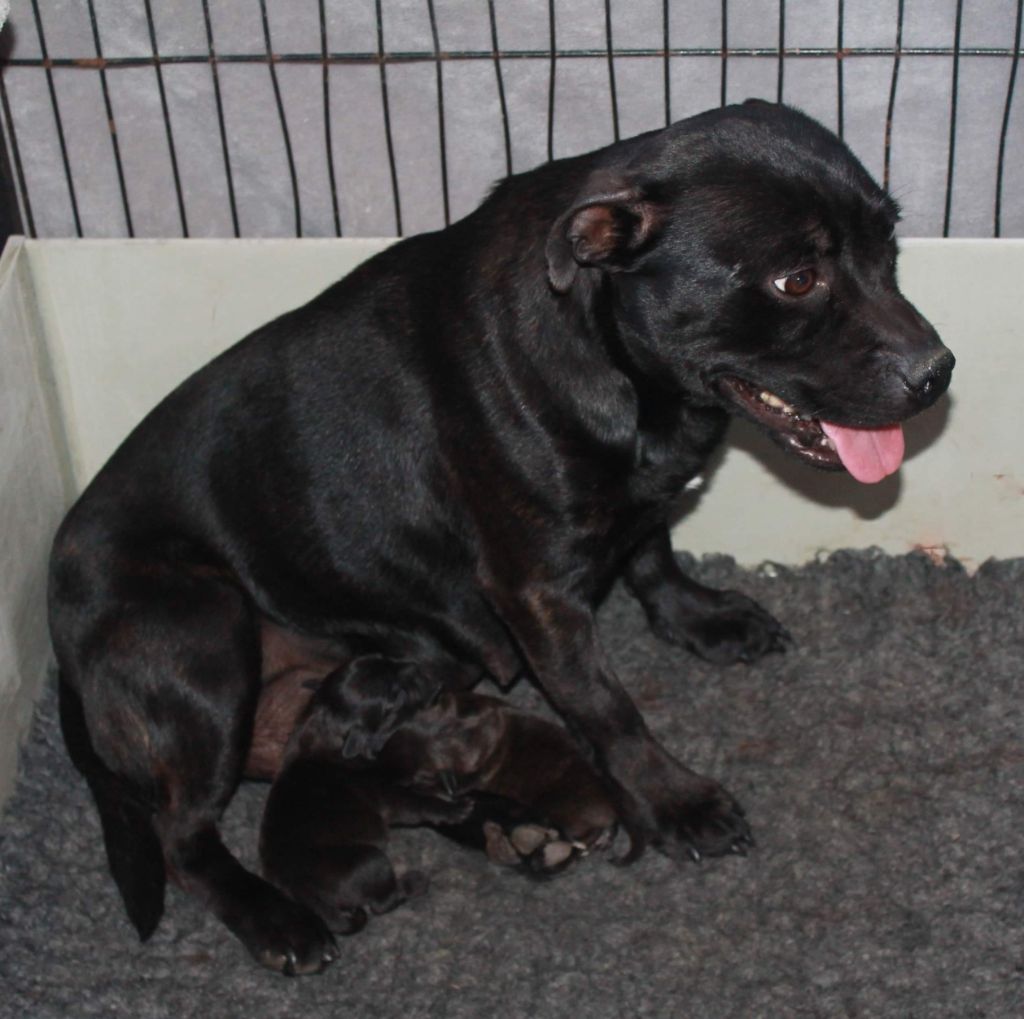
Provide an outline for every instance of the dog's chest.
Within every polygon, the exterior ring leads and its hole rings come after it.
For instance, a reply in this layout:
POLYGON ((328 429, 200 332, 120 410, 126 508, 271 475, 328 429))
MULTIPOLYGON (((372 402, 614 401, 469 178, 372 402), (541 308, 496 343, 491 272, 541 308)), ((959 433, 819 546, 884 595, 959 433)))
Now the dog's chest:
POLYGON ((698 409, 677 406, 670 409, 661 408, 641 418, 637 437, 635 463, 629 486, 630 500, 639 511, 654 504, 659 505, 674 500, 702 469, 711 453, 723 438, 727 424, 727 415, 716 408, 698 409))
POLYGON ((678 498, 687 486, 702 470, 710 453, 722 438, 728 420, 724 413, 715 411, 709 416, 680 413, 663 420, 662 427, 638 430, 631 469, 614 484, 603 489, 603 497, 592 504, 587 528, 595 577, 607 579, 617 574, 625 557, 643 539, 664 522, 676 508, 678 498))

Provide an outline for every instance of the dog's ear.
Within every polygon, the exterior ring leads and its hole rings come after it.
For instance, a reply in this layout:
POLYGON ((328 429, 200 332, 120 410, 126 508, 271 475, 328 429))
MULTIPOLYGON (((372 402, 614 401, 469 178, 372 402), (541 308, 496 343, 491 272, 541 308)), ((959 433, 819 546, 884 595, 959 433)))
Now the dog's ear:
POLYGON ((651 238, 660 220, 658 207, 646 198, 638 185, 614 180, 602 175, 594 178, 581 197, 556 220, 549 234, 546 247, 548 275, 552 287, 561 294, 567 292, 571 287, 579 266, 626 269, 634 256, 651 238))

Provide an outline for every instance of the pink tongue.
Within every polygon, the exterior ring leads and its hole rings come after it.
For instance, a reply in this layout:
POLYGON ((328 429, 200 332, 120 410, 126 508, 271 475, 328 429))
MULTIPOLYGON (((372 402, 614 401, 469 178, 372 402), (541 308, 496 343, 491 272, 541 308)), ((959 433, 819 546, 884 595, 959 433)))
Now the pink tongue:
POLYGON ((863 483, 876 483, 900 468, 904 453, 904 439, 902 429, 899 424, 877 429, 848 428, 820 420, 821 428, 832 441, 844 466, 855 479, 863 483))

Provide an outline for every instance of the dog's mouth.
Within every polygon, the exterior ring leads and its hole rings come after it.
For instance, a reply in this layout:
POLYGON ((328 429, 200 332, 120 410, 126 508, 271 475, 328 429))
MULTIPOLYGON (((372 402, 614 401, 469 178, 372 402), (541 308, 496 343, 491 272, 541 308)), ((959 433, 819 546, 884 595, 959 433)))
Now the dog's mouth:
POLYGON ((777 442, 793 454, 819 468, 833 470, 846 470, 860 482, 874 483, 895 472, 902 463, 904 448, 903 429, 899 423, 877 428, 862 428, 843 426, 806 415, 770 391, 733 376, 726 376, 719 380, 718 387, 744 414, 766 429, 777 442))

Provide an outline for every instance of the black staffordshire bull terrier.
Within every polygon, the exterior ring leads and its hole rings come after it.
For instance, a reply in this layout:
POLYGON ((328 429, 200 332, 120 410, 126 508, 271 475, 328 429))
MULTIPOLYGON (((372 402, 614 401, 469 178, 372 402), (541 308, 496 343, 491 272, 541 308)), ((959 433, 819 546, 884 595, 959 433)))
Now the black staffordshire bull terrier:
POLYGON ((676 497, 722 439, 730 414, 750 418, 806 463, 873 481, 898 468, 903 453, 899 423, 934 403, 948 386, 954 358, 896 286, 896 206, 834 135, 794 109, 756 102, 712 111, 589 154, 554 162, 506 180, 473 213, 449 228, 396 243, 304 306, 261 328, 180 385, 130 435, 72 508, 54 541, 49 611, 69 750, 95 795, 113 874, 139 936, 149 937, 161 917, 167 875, 205 902, 259 960, 272 967, 316 971, 336 953, 323 919, 241 865, 222 843, 216 824, 243 773, 261 681, 283 660, 348 663, 367 655, 395 663, 365 743, 371 750, 414 714, 420 689, 472 687, 484 675, 506 685, 525 673, 539 685, 603 775, 636 856, 648 843, 677 859, 729 853, 749 844, 749 827, 732 795, 661 748, 610 669, 595 630, 595 610, 620 576, 638 597, 658 634, 716 662, 749 661, 783 646, 784 630, 742 594, 712 591, 683 576, 669 548, 669 517, 676 497))

